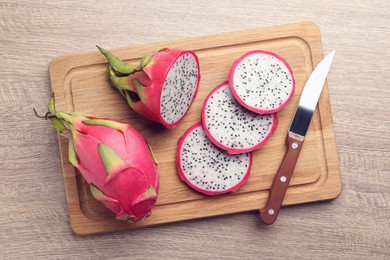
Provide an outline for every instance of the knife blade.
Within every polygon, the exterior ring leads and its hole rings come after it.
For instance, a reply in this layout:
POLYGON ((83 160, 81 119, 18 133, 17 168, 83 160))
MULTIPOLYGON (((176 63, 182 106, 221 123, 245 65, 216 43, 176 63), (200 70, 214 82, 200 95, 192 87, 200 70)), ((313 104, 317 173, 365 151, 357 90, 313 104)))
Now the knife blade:
POLYGON ((274 178, 270 191, 267 203, 264 208, 260 210, 260 219, 266 224, 273 224, 277 218, 287 189, 297 161, 309 126, 323 87, 333 59, 336 51, 332 51, 318 64, 309 77, 305 85, 288 132, 286 139, 287 148, 280 166, 274 178))

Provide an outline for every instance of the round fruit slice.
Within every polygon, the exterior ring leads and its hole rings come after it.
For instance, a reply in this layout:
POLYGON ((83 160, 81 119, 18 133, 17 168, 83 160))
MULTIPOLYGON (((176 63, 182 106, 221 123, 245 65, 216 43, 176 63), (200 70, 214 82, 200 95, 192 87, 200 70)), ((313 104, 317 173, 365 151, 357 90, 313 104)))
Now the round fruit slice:
POLYGON ((252 154, 248 153, 236 155, 232 155, 214 145, 207 137, 204 131, 201 123, 196 123, 187 130, 179 140, 178 144, 176 162, 178 171, 180 178, 192 188, 197 191, 207 195, 217 195, 236 191, 245 183, 249 177, 252 160, 252 154))
POLYGON ((236 154, 249 152, 257 149, 265 144, 277 127, 278 121, 276 114, 266 114, 262 115, 253 112, 240 105, 232 95, 228 82, 224 82, 211 91, 204 103, 202 111, 202 121, 206 134, 215 145, 231 154, 236 154))
POLYGON ((254 112, 261 114, 268 114, 277 112, 287 105, 293 95, 295 87, 295 83, 292 71, 288 63, 283 58, 276 54, 269 52, 257 50, 247 53, 234 62, 229 73, 229 81, 232 92, 234 96, 241 105, 254 112))

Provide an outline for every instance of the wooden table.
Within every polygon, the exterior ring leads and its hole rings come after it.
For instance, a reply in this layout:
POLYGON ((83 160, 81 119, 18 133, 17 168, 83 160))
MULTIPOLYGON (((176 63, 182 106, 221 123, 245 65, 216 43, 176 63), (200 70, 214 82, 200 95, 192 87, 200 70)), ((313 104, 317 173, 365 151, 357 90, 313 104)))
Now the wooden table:
POLYGON ((83 1, 72 3, 65 1, 24 1, 0 1, 0 111, 1 115, 0 126, 0 259, 177 259, 266 259, 296 258, 319 259, 390 259, 390 79, 390 5, 388 1, 355 1, 351 3, 333 0, 319 2, 309 1, 247 1, 243 3, 227 0, 223 2, 198 0, 187 3, 183 1, 130 1, 125 4, 118 1, 83 1), (267 227, 260 223, 257 212, 245 213, 129 231, 85 237, 74 236, 70 228, 56 135, 50 124, 33 116, 32 108, 45 109, 50 96, 48 65, 52 58, 60 55, 95 50, 95 43, 110 48, 284 24, 306 20, 315 21, 321 29, 325 54, 336 48, 337 54, 328 79, 343 186, 342 194, 334 201, 284 208, 276 224, 267 227))

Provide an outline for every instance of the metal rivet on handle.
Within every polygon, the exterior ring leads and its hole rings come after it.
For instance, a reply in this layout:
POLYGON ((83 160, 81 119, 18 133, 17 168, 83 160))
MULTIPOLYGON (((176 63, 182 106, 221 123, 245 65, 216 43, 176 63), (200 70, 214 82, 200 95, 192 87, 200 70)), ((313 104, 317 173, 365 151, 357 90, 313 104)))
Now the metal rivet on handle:
POLYGON ((281 176, 280 181, 283 183, 285 183, 287 179, 285 176, 281 176))
POLYGON ((298 147, 298 143, 294 142, 293 142, 291 146, 293 149, 297 149, 298 147))
POLYGON ((272 208, 268 210, 268 214, 272 216, 273 214, 274 216, 274 210, 272 208))

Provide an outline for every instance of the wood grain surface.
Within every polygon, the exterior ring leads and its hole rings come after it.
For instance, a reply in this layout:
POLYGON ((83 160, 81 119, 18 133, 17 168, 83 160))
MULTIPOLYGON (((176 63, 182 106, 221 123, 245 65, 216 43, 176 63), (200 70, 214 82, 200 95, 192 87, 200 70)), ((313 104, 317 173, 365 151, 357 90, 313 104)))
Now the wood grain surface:
POLYGON ((390 79, 390 3, 386 1, 277 1, 203 1, 93 1, 0 1, 0 111, 1 115, 0 126, 0 259, 264 259, 390 259, 390 79), (337 52, 328 81, 343 188, 340 197, 333 201, 284 208, 275 224, 267 227, 260 223, 257 211, 115 233, 85 237, 73 236, 70 226, 61 169, 60 155, 55 132, 50 123, 33 117, 32 109, 45 110, 50 94, 48 66, 52 58, 60 55, 95 50, 95 44, 111 48, 278 25, 308 20, 317 23, 321 30, 324 54, 336 48, 337 52))

